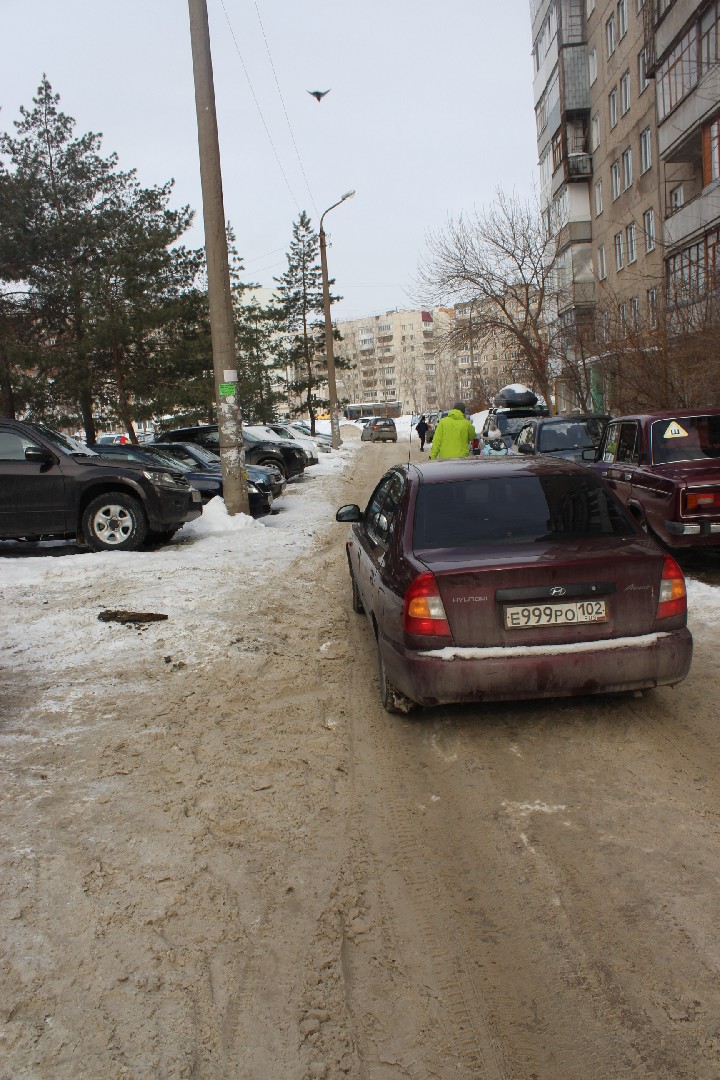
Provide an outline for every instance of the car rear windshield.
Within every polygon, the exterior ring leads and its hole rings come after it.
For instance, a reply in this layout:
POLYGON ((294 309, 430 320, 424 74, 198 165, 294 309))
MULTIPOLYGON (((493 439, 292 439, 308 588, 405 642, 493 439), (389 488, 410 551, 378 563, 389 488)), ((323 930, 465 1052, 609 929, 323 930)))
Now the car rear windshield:
POLYGON ((519 432, 523 426, 527 423, 532 414, 526 414, 514 417, 501 413, 491 414, 487 423, 488 431, 493 425, 490 421, 494 422, 494 426, 503 434, 508 434, 513 435, 519 432))
POLYGON ((416 504, 413 544, 414 550, 477 545, 502 545, 515 542, 524 543, 549 539, 568 540, 604 536, 632 536, 636 531, 622 508, 593 475, 563 474, 556 473, 536 476, 480 477, 458 482, 425 484, 420 487, 416 504))
POLYGON ((549 453, 572 449, 587 449, 597 447, 604 427, 602 420, 592 418, 581 420, 565 420, 539 425, 539 443, 538 448, 540 452, 549 453))
POLYGON ((699 415, 694 417, 671 418, 655 421, 652 425, 652 455, 653 463, 660 464, 694 460, 715 459, 720 458, 720 415, 699 415))

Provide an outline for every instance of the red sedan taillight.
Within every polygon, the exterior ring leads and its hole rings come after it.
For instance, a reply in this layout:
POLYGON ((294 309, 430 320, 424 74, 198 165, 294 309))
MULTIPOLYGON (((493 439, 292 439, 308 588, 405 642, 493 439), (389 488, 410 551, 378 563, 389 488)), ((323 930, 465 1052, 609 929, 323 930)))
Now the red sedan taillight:
POLYGON ((681 568, 673 558, 665 556, 656 619, 661 619, 684 614, 687 610, 687 601, 685 581, 681 568))
POLYGON ((428 571, 417 576, 409 587, 404 597, 403 614, 403 628, 406 633, 415 635, 451 637, 450 629, 434 575, 428 571))
POLYGON ((688 511, 697 511, 705 509, 720 509, 720 492, 712 491, 698 491, 694 492, 688 491, 686 494, 686 507, 688 511))

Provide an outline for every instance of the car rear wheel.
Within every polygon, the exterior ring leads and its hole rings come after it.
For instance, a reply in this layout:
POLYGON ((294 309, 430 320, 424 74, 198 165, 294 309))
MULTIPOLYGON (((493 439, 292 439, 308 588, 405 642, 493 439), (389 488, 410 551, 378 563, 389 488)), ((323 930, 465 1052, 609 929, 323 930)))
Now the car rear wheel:
POLYGON ((360 614, 364 613, 364 608, 358 587, 354 576, 351 572, 352 604, 353 611, 360 614))
POLYGON ((399 692, 388 680, 382 653, 378 642, 377 650, 379 679, 381 701, 385 710, 392 714, 406 714, 417 708, 416 704, 399 692))
POLYGON ((106 550, 135 550, 142 544, 149 530, 143 508, 137 499, 125 492, 108 492, 92 500, 85 509, 82 521, 82 532, 88 546, 97 551, 106 550))

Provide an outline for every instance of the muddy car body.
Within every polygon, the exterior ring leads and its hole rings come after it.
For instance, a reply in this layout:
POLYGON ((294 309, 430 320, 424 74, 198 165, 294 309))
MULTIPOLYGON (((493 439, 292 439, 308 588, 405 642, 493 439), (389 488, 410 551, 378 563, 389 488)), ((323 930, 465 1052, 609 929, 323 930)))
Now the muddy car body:
POLYGON ((643 689, 683 680, 689 669, 693 644, 687 627, 684 578, 678 564, 643 533, 589 469, 571 462, 516 457, 398 465, 382 478, 363 513, 356 505, 340 508, 337 519, 352 522, 347 548, 354 610, 366 612, 376 638, 382 702, 392 712, 415 703, 428 704, 563 696, 643 689))

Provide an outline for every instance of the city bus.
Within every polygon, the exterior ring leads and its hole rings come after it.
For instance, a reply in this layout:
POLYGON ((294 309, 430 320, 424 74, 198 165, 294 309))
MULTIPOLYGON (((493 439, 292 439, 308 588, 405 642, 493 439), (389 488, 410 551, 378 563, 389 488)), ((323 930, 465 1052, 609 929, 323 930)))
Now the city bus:
POLYGON ((349 420, 356 420, 362 417, 368 416, 377 416, 397 418, 402 415, 402 401, 383 401, 381 402, 368 402, 347 404, 342 407, 343 415, 349 420))

